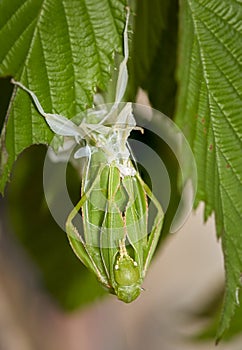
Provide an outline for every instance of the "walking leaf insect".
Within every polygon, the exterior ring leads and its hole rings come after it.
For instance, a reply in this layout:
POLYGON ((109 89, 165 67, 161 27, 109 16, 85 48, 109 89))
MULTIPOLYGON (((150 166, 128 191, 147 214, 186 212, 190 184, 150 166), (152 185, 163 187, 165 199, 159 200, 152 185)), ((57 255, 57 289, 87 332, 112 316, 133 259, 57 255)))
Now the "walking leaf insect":
POLYGON ((127 62, 129 54, 128 49, 128 34, 129 8, 124 31, 124 58, 120 65, 117 82, 115 102, 108 110, 107 105, 101 105, 95 110, 88 110, 86 116, 78 126, 61 115, 45 113, 35 94, 20 83, 13 80, 11 81, 30 94, 38 111, 45 119, 52 131, 58 135, 74 137, 76 143, 85 140, 86 146, 81 146, 74 155, 76 159, 86 157, 86 165, 82 175, 82 195, 80 200, 68 216, 66 223, 66 230, 71 245, 78 258, 96 275, 98 279, 111 293, 116 294, 119 299, 127 303, 137 298, 140 293, 142 283, 156 247, 163 221, 163 212, 159 203, 151 191, 141 178, 131 159, 130 151, 127 140, 131 131, 137 129, 131 103, 120 103, 124 95, 128 79, 127 62), (74 223, 81 209, 83 220, 83 234, 80 233, 74 223), (157 210, 149 230, 150 221, 149 210, 150 204, 157 210))

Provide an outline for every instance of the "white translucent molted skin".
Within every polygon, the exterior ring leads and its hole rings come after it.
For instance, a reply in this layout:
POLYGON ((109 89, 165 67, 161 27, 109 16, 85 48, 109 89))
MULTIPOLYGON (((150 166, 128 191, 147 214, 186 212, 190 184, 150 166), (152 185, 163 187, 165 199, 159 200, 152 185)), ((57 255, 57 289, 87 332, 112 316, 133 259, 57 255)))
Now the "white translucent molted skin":
POLYGON ((120 164, 116 166, 118 167, 118 168, 122 177, 129 176, 135 176, 136 172, 136 170, 134 168, 120 164))
MULTIPOLYGON (((130 152, 127 146, 128 138, 132 130, 137 126, 132 111, 132 103, 128 103, 121 107, 123 107, 117 116, 117 110, 113 111, 113 106, 111 107, 111 111, 107 113, 104 125, 99 123, 95 124, 86 123, 89 116, 87 116, 79 126, 83 131, 85 129, 92 130, 92 140, 95 145, 93 146, 88 145, 86 148, 82 148, 77 151, 74 156, 75 159, 82 157, 89 157, 93 153, 100 149, 105 153, 107 164, 114 162, 119 169, 122 177, 127 176, 134 176, 136 172, 130 161, 130 152)), ((102 114, 101 112, 108 109, 103 106, 102 109, 98 111, 98 115, 102 114)), ((92 110, 89 115, 93 116, 92 110)))
POLYGON ((91 155, 90 147, 88 146, 84 146, 86 147, 82 147, 77 150, 74 155, 74 159, 77 159, 85 157, 90 157, 91 155))

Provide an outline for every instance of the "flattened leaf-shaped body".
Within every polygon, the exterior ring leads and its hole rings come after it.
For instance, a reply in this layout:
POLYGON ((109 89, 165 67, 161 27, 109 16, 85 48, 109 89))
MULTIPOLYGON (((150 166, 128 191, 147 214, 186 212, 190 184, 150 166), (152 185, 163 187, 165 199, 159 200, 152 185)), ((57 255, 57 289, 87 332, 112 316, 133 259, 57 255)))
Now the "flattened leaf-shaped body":
MULTIPOLYGON (((82 262, 92 271, 96 274, 101 283, 119 298, 125 302, 130 302, 137 298, 140 293, 142 283, 148 266, 158 241, 163 218, 162 208, 155 201, 151 192, 142 180, 136 171, 134 176, 122 176, 115 160, 112 164, 103 163, 105 156, 100 150, 93 154, 87 166, 82 185, 82 198, 67 221, 67 232, 73 249, 82 262), (150 232, 148 232, 148 196, 155 205, 157 214, 150 232), (83 219, 83 234, 79 233, 71 221, 81 208, 83 219)), ((128 159, 129 167, 134 167, 128 159)))

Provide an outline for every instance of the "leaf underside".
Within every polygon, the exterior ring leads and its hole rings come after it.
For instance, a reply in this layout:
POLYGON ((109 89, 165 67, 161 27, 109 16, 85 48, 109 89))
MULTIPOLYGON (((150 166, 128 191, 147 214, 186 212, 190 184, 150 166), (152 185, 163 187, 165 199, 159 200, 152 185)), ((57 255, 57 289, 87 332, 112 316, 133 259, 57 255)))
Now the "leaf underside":
MULTIPOLYGON (((105 89, 109 81, 114 63, 114 52, 122 53, 122 35, 126 13, 124 0, 101 0, 97 2, 90 0, 61 1, 53 0, 11 0, 13 1, 3 0, 0 4, 0 76, 13 76, 36 93, 45 111, 64 115, 69 118, 74 116, 92 104, 93 95, 96 88, 105 89)), ((1 135, 0 184, 0 192, 2 192, 7 181, 14 161, 23 150, 32 144, 41 143, 49 144, 54 136, 43 119, 38 115, 28 95, 19 89, 15 91, 8 110, 7 121, 1 135)))
POLYGON ((179 92, 176 116, 175 120, 183 129, 190 143, 196 159, 198 171, 198 187, 196 199, 196 206, 201 201, 205 201, 205 220, 215 211, 217 235, 222 238, 226 275, 226 288, 222 315, 216 338, 219 339, 228 327, 236 306, 236 291, 240 286, 240 278, 242 270, 242 236, 241 232, 242 222, 242 164, 241 160, 242 150, 242 125, 241 112, 242 108, 241 91, 242 29, 242 11, 241 2, 237 1, 205 0, 182 0, 180 11, 180 40, 178 76, 179 92))

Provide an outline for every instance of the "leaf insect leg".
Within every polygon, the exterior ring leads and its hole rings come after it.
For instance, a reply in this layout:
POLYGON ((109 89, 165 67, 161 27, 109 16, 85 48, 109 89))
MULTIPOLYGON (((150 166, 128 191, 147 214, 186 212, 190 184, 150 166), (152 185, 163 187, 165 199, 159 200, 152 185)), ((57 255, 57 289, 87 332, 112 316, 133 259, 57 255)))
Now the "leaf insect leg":
POLYGON ((102 168, 100 168, 97 175, 92 184, 87 192, 83 194, 83 195, 77 204, 70 213, 67 219, 66 224, 66 230, 69 241, 72 248, 75 253, 80 260, 96 274, 100 282, 104 284, 107 288, 111 288, 107 280, 100 271, 96 263, 89 252, 88 248, 85 242, 72 222, 74 218, 78 215, 79 211, 88 198, 89 195, 93 188, 99 180, 99 178, 102 168), (76 242, 80 241, 81 245, 76 242))
POLYGON ((164 214, 161 206, 159 202, 156 198, 152 191, 150 189, 142 179, 138 173, 137 172, 137 177, 144 189, 146 193, 153 203, 157 209, 157 214, 154 221, 150 235, 149 234, 148 244, 146 248, 146 259, 144 263, 143 271, 145 276, 147 270, 155 250, 160 236, 160 230, 161 230, 164 218, 164 214))
POLYGON ((46 121, 53 132, 59 135, 64 136, 74 136, 78 144, 80 139, 84 137, 85 131, 83 133, 82 129, 72 122, 72 121, 65 117, 61 115, 48 113, 45 112, 38 99, 34 92, 27 88, 21 83, 16 81, 12 78, 10 82, 19 87, 28 93, 31 97, 40 115, 42 115, 46 120, 46 121))

